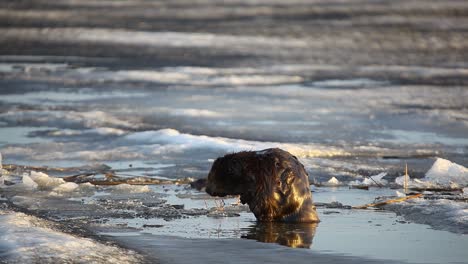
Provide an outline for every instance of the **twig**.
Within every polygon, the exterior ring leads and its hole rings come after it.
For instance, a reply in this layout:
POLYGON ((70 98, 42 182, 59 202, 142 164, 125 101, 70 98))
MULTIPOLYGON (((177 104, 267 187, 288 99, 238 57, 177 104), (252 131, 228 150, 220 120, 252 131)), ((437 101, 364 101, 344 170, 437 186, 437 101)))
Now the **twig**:
POLYGON ((423 196, 424 195, 420 193, 420 194, 411 195, 409 196, 396 199, 393 199, 377 203, 373 203, 367 204, 360 206, 353 206, 352 209, 366 209, 369 207, 379 207, 387 204, 396 203, 408 200, 410 199, 419 198, 423 196))
POLYGON ((377 182, 370 176, 365 176, 371 179, 379 188, 382 188, 383 186, 377 182))

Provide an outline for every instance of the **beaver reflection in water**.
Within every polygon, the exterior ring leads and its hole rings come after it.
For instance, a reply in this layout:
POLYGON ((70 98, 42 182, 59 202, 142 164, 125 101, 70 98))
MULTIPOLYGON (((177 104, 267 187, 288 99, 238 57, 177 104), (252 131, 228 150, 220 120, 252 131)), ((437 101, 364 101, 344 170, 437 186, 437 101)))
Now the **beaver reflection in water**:
POLYGON ((225 155, 215 160, 209 173, 205 192, 213 196, 240 195, 240 199, 243 204, 247 204, 258 220, 268 222, 274 221, 289 222, 318 222, 319 220, 312 198, 309 184, 308 175, 303 166, 296 157, 286 151, 276 148, 259 151, 248 151, 225 155))

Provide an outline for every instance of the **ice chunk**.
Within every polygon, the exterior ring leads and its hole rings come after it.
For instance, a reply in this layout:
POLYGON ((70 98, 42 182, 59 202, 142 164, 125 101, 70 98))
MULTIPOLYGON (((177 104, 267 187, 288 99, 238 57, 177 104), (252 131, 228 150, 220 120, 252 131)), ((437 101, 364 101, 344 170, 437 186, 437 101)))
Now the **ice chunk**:
MULTIPOLYGON (((405 176, 406 175, 404 175, 397 177, 395 180, 395 182, 397 185, 404 186, 405 176)), ((408 183, 412 182, 411 181, 411 179, 408 175, 408 183)))
POLYGON ((388 174, 384 172, 381 173, 377 175, 372 176, 368 178, 365 178, 362 184, 371 186, 374 185, 386 185, 387 183, 387 181, 382 178, 388 174))
POLYGON ((333 177, 328 181, 327 181, 326 185, 331 186, 337 186, 341 184, 341 182, 337 179, 334 177, 333 177))
POLYGON ((440 184, 444 185, 448 185, 452 183, 455 183, 462 186, 468 186, 468 169, 461 165, 457 164, 445 159, 437 158, 430 170, 426 173, 425 178, 426 180, 434 182, 440 184))
POLYGON ((53 192, 61 193, 66 192, 71 192, 78 188, 79 186, 78 184, 71 182, 66 182, 68 183, 64 183, 58 186, 53 189, 53 192))
POLYGON ((43 190, 52 189, 60 185, 65 183, 64 179, 52 177, 42 172, 31 171, 30 176, 30 177, 38 186, 38 188, 43 190))
POLYGON ((118 185, 111 187, 111 192, 120 193, 137 193, 150 192, 148 185, 133 185, 125 184, 122 184, 118 185))
POLYGON ((26 174, 24 174, 22 178, 22 187, 32 190, 37 189, 38 185, 36 182, 31 179, 31 177, 26 174))

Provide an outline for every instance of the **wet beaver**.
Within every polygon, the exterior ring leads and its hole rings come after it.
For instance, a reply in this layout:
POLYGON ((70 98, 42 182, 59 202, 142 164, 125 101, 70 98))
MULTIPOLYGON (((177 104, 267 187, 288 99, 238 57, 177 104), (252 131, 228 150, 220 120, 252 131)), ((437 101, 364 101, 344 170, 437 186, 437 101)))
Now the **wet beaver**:
POLYGON ((259 221, 269 222, 273 221, 290 222, 318 222, 319 220, 312 198, 309 186, 308 175, 303 166, 296 157, 285 151, 277 148, 273 148, 260 151, 248 151, 225 155, 215 160, 209 173, 207 181, 206 192, 213 196, 240 195, 241 203, 246 203, 259 221))

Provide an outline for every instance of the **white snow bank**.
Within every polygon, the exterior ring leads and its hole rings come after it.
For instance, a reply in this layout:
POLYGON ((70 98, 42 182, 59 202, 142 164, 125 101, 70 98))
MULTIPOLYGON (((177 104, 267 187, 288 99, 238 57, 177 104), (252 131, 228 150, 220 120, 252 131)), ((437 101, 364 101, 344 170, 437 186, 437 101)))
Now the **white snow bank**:
POLYGON ((387 210, 395 211, 398 215, 402 215, 406 219, 417 223, 426 224, 438 229, 446 230, 457 233, 468 234, 468 203, 463 202, 459 202, 443 199, 426 200, 421 198, 416 199, 411 199, 404 202, 389 204, 384 207, 387 210))
POLYGON ((222 150, 228 152, 235 152, 249 150, 257 150, 277 147, 286 150, 299 157, 316 157, 346 155, 350 155, 343 150, 331 147, 309 144, 290 144, 270 142, 266 142, 252 141, 219 137, 211 137, 203 135, 193 135, 180 132, 174 129, 160 129, 162 130, 139 132, 125 136, 124 139, 133 143, 146 144, 160 144, 154 147, 154 154, 160 154, 168 152, 181 152, 193 149, 205 148, 222 150))
POLYGON ((438 184, 444 185, 448 185, 454 183, 463 186, 468 186, 468 169, 461 165, 457 164, 445 159, 437 158, 430 170, 426 173, 425 178, 428 181, 434 182, 438 184))
POLYGON ((9 263, 36 263, 34 262, 46 263, 141 263, 141 260, 135 252, 126 250, 120 248, 99 243, 90 239, 78 237, 67 234, 54 230, 47 221, 21 213, 5 211, 0 211, 0 247, 2 250, 0 254, 1 259, 5 260, 9 263))

